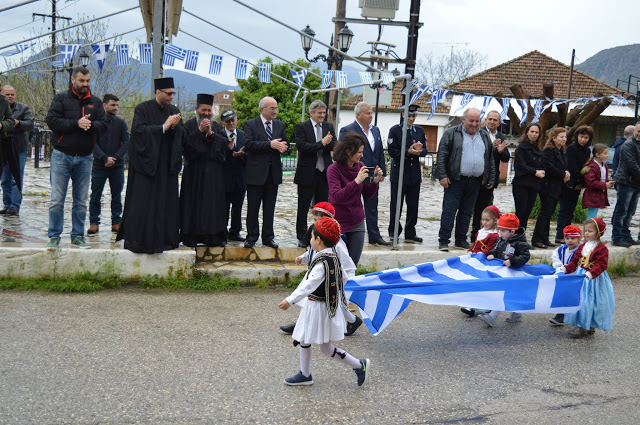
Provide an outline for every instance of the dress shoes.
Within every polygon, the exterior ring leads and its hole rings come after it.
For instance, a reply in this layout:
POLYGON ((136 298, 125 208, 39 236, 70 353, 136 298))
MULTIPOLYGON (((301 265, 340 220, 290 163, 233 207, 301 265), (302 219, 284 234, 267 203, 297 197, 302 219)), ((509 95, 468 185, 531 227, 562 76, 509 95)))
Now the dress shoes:
POLYGON ((244 242, 246 239, 238 234, 236 235, 229 235, 228 238, 229 241, 235 241, 244 242))
POLYGON ((95 224, 91 224, 86 233, 90 235, 98 233, 99 229, 99 226, 95 224))
POLYGON ((459 242, 455 242, 454 247, 459 249, 466 250, 467 250, 472 247, 471 246, 467 241, 457 241, 459 242))
POLYGON ((417 236, 412 236, 414 237, 405 238, 405 242, 410 243, 422 243, 423 241, 423 239, 417 236))
POLYGON ((11 216, 18 216, 19 214, 18 209, 13 207, 9 207, 11 208, 7 208, 5 214, 11 216))
POLYGON ((276 249, 278 249, 279 246, 278 245, 274 240, 270 240, 270 241, 263 242, 262 246, 270 247, 276 249))
POLYGON ((111 230, 113 233, 117 233, 119 230, 120 225, 119 223, 117 224, 112 224, 111 229, 111 230))
POLYGON ((255 242, 249 241, 247 239, 244 243, 244 248, 253 248, 255 244, 255 242))
POLYGON ((291 335, 295 329, 296 323, 293 323, 293 324, 282 326, 280 326, 280 329, 287 334, 291 335))
POLYGON ((555 243, 558 244, 564 244, 565 242, 565 240, 563 239, 555 239, 555 243))
POLYGON ((8 208, 4 208, 0 209, 0 214, 5 215, 3 214, 7 214, 7 212, 8 208))
POLYGON ((547 247, 554 247, 557 245, 553 243, 548 240, 544 240, 546 241, 543 241, 543 245, 545 245, 547 247))
POLYGON ((301 248, 305 248, 308 246, 300 239, 298 239, 297 242, 297 246, 301 248))
POLYGON ((532 242, 532 246, 536 248, 542 249, 546 249, 547 247, 542 242, 534 241, 536 242, 532 242))
POLYGON ((378 239, 369 241, 369 244, 374 245, 386 246, 390 246, 391 244, 392 243, 384 240, 385 239, 380 238, 378 239))

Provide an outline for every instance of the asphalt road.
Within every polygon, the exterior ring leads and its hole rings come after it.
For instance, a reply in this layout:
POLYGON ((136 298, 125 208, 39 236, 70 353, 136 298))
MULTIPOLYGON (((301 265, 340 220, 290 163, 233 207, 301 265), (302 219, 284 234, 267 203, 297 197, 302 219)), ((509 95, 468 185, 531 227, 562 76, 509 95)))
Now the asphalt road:
POLYGON ((13 292, 0 292, 0 424, 293 424, 297 423, 374 424, 475 424, 554 424, 565 423, 598 424, 635 424, 640 416, 640 370, 637 307, 640 303, 638 278, 614 279, 617 303, 613 330, 581 341, 568 338, 568 328, 551 328, 547 315, 526 315, 522 323, 506 324, 502 313, 495 328, 488 328, 478 319, 465 318, 457 308, 413 304, 376 338, 363 328, 337 345, 358 357, 368 357, 372 360, 370 381, 357 388, 355 374, 345 366, 315 350, 312 365, 315 384, 310 387, 287 387, 282 380, 298 372, 298 351, 277 327, 295 320, 297 307, 283 313, 275 306, 289 291, 251 289, 214 294, 130 289, 78 295, 13 292))

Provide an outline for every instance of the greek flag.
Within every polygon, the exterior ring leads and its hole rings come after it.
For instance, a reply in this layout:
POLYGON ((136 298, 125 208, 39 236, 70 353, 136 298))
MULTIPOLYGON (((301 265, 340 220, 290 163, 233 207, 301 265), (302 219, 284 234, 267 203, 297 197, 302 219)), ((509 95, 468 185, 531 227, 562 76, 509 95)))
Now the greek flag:
POLYGON ((143 43, 139 45, 140 57, 140 64, 151 64, 152 62, 152 44, 150 43, 143 43))
POLYGON ((382 79, 384 84, 387 85, 391 84, 395 82, 395 76, 391 73, 382 73, 381 75, 381 79, 382 79))
MULTIPOLYGON (((414 79, 412 81, 411 79, 409 86, 408 84, 409 89, 409 93, 411 93, 414 89, 416 87, 419 85, 419 81, 414 79)), ((406 87, 402 90, 401 94, 405 95, 407 91, 407 87, 406 87)))
POLYGON ((421 84, 418 88, 418 89, 414 91, 411 97, 409 104, 413 104, 425 93, 431 89, 429 85, 425 84, 421 84))
POLYGON ((346 88, 348 85, 347 79, 347 75, 346 71, 335 71, 336 75, 336 86, 339 88, 346 88))
POLYGON ((80 47, 80 44, 62 44, 64 45, 60 45, 60 52, 62 55, 62 60, 63 66, 66 66, 73 57, 77 51, 80 47))
POLYGON ((464 94, 459 107, 454 113, 454 114, 463 109, 472 101, 475 96, 475 95, 468 93, 466 93, 464 94))
POLYGON ((164 66, 174 66, 175 64, 175 59, 177 59, 173 56, 167 55, 166 51, 165 54, 163 56, 163 61, 162 61, 164 66))
POLYGON ((235 70, 235 74, 234 74, 236 79, 246 79, 247 65, 247 60, 241 59, 237 59, 236 62, 235 70))
POLYGON ((536 100, 534 104, 534 119, 533 117, 532 123, 534 123, 538 122, 542 112, 543 112, 543 100, 536 100))
POLYGON ((470 254, 438 261, 367 274, 350 279, 345 286, 345 292, 350 301, 359 306, 365 323, 373 335, 377 335, 413 301, 438 305, 453 305, 501 311, 515 311, 523 313, 569 313, 577 311, 580 307, 584 275, 554 275, 554 269, 546 264, 526 265, 517 269, 506 267, 498 260, 487 260, 484 254, 470 254))
POLYGON ((36 44, 36 42, 31 42, 33 43, 26 43, 16 44, 14 45, 15 47, 0 53, 0 56, 12 56, 22 52, 36 44))
POLYGON ((626 106, 631 101, 628 99, 622 98, 621 96, 615 95, 611 95, 613 105, 614 104, 620 105, 622 106, 626 106))
POLYGON ((166 43, 164 47, 164 55, 170 57, 172 57, 179 60, 185 60, 187 54, 187 50, 179 47, 175 45, 168 43, 166 43))
POLYGON ((373 84, 372 74, 369 72, 359 72, 361 83, 366 84, 373 84))
POLYGON ((197 64, 199 56, 199 52, 190 50, 188 50, 186 55, 185 64, 185 69, 192 71, 196 71, 197 64))
POLYGON ((117 64, 119 66, 125 66, 129 65, 129 58, 128 45, 126 44, 120 44, 116 46, 116 50, 117 64))
POLYGON ((99 67, 100 73, 102 73, 104 63, 106 60, 106 55, 109 50, 110 45, 108 44, 99 45, 93 44, 92 47, 93 50, 99 67))
POLYGON ((210 63, 209 72, 209 74, 216 75, 220 75, 222 62, 222 56, 214 55, 212 55, 210 63))
POLYGON ((259 63, 259 68, 258 77, 260 82, 263 83, 271 83, 271 63, 259 63))
POLYGON ((331 84, 333 77, 333 71, 331 70, 325 70, 322 75, 322 79, 321 86, 320 86, 322 89, 329 88, 331 84))
POLYGON ((298 88, 292 102, 294 104, 300 91, 307 74, 307 70, 305 69, 304 69, 299 71, 290 70, 292 77, 293 78, 295 83, 297 84, 298 88))
POLYGON ((481 121, 486 113, 486 110, 489 105, 494 98, 490 96, 486 96, 488 97, 484 97, 483 102, 482 110, 481 111, 480 119, 481 121))
POLYGON ((509 98, 503 98, 502 101, 502 107, 503 107, 502 111, 500 115, 500 119, 501 123, 505 124, 505 121, 504 121, 508 114, 508 112, 510 105, 511 99, 509 98))
POLYGON ((524 99, 519 99, 518 102, 520 103, 522 110, 522 116, 520 122, 521 127, 527 120, 528 116, 528 100, 524 99))
POLYGON ((434 92, 432 92, 432 96, 429 102, 430 106, 430 114, 427 120, 430 120, 435 112, 437 107, 446 97, 450 91, 445 89, 439 89, 434 92))

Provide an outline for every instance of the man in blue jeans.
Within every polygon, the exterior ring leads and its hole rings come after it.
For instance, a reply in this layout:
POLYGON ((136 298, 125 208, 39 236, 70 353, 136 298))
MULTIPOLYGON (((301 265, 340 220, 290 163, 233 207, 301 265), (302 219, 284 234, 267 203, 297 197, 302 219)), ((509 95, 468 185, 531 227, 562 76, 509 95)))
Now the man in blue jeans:
MULTIPOLYGON (((27 153, 28 139, 29 134, 33 128, 33 121, 31 112, 28 106, 24 103, 16 102, 16 93, 14 88, 9 85, 4 85, 0 91, 8 100, 10 105, 15 125, 13 132, 14 145, 18 157, 20 173, 20 185, 22 186, 27 153)), ((0 210, 0 214, 15 216, 19 215, 22 198, 15 181, 8 163, 2 169, 1 182, 4 208, 0 210)))
POLYGON ((635 214, 640 193, 640 123, 636 123, 634 130, 634 134, 622 144, 620 151, 620 158, 617 170, 614 178, 617 185, 617 198, 612 218, 612 244, 616 246, 628 247, 640 244, 640 242, 633 239, 629 229, 633 215, 635 214))
POLYGON ((99 135, 93 149, 93 167, 91 175, 91 192, 89 209, 90 221, 90 226, 87 233, 92 234, 98 233, 100 221, 102 192, 108 179, 111 193, 111 231, 117 233, 120 225, 122 214, 122 207, 121 196, 124 185, 124 160, 129 144, 129 132, 126 122, 117 116, 119 98, 113 94, 107 94, 103 95, 103 105, 107 118, 107 131, 99 135))
POLYGON ((60 238, 64 225, 64 204, 69 182, 71 178, 73 199, 71 240, 72 246, 85 249, 91 247, 84 239, 84 233, 89 185, 92 166, 92 151, 96 137, 107 130, 107 120, 101 100, 90 93, 90 72, 86 67, 80 66, 73 69, 70 88, 66 91, 55 95, 46 117, 47 124, 52 133, 52 146, 50 175, 51 187, 51 202, 49 210, 48 249, 59 249, 60 238))

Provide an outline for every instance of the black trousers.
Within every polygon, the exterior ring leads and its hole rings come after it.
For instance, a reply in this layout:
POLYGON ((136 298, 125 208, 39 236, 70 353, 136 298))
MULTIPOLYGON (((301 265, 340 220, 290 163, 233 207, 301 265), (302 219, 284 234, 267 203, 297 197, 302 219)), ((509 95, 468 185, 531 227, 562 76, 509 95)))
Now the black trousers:
POLYGON ((377 191, 373 198, 363 198, 364 207, 365 211, 366 227, 368 235, 369 242, 376 241, 382 238, 379 230, 378 223, 378 193, 377 191))
POLYGON ((274 239, 274 232, 273 228, 275 209, 278 189, 278 185, 273 183, 270 173, 265 185, 247 185, 247 213, 246 222, 247 234, 246 241, 253 243, 257 241, 260 235, 260 230, 258 218, 261 204, 263 212, 262 229, 262 243, 268 242, 274 239))
POLYGON ((535 203, 536 198, 538 194, 538 190, 520 185, 512 185, 512 191, 514 200, 516 215, 520 222, 520 226, 526 229, 528 219, 535 203))
POLYGON ((556 239, 564 239, 563 228, 570 224, 571 224, 576 206, 580 195, 580 190, 571 189, 563 186, 560 201, 560 206, 557 219, 556 239))
POLYGON ((471 236, 471 240, 474 241, 477 233, 480 228, 482 228, 481 217, 483 212, 485 208, 493 204, 494 196, 494 188, 487 189, 485 185, 481 185, 474 208, 472 226, 471 236))
MULTIPOLYGON (((403 203, 406 201, 407 208, 405 226, 405 238, 412 238, 416 236, 416 232, 415 227, 417 223, 419 199, 420 187, 420 183, 413 185, 403 185, 403 188, 401 196, 400 215, 402 214, 403 203)), ((396 215, 398 188, 398 182, 391 183, 390 214, 390 221, 388 229, 388 233, 391 239, 394 230, 396 215)), ((398 236, 402 233, 403 227, 399 222, 398 236)))
POLYGON ((461 177, 461 180, 451 180, 449 187, 444 189, 440 227, 438 238, 440 243, 449 244, 455 221, 455 229, 454 236, 456 244, 466 242, 466 237, 473 212, 474 207, 482 180, 482 177, 473 178, 461 177))
POLYGON ((298 193, 298 200, 296 224, 296 234, 298 240, 302 240, 304 237, 308 229, 307 223, 308 211, 311 205, 312 200, 315 199, 315 203, 328 201, 328 184, 326 174, 326 170, 321 172, 316 168, 313 180, 311 185, 298 185, 297 191, 298 193))
POLYGON ((550 197, 541 192, 540 195, 541 205, 541 209, 537 219, 532 238, 532 242, 537 242, 541 243, 549 240, 550 225, 550 221, 558 203, 558 199, 556 198, 550 197))
POLYGON ((226 223, 229 224, 229 219, 231 216, 231 222, 227 234, 229 236, 239 236, 240 232, 242 229, 241 217, 242 213, 242 207, 244 202, 245 194, 245 190, 236 190, 238 191, 227 192, 225 193, 226 209, 226 223))

